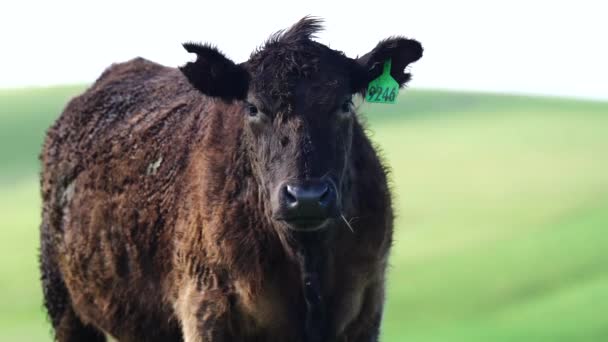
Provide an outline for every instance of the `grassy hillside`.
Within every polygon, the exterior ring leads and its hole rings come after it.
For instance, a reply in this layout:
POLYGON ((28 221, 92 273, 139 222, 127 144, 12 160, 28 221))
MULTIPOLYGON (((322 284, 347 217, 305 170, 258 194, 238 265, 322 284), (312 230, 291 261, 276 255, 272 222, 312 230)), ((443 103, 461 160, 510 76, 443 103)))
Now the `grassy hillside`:
POLYGON ((59 114, 69 99, 85 88, 82 86, 31 89, 0 90, 0 161, 2 165, 0 172, 0 182, 9 179, 29 177, 35 176, 38 171, 38 157, 45 131, 59 114))
MULTIPOLYGON (((398 217, 396 239, 392 257, 383 334, 383 341, 593 341, 608 340, 608 179, 608 103, 467 93, 410 91, 395 105, 365 105, 362 109, 374 139, 393 170, 392 179, 398 217)), ((36 259, 40 201, 37 188, 38 154, 44 132, 70 97, 84 87, 0 91, 0 270, 0 341, 49 341, 49 328, 42 311, 36 259)))

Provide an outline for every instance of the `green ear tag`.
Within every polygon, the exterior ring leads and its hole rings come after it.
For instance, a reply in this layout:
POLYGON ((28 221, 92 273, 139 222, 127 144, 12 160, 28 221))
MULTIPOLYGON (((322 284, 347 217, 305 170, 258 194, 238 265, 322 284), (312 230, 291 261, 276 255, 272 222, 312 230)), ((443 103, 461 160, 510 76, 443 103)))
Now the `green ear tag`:
POLYGON ((399 83, 390 75, 391 67, 391 60, 389 59, 384 62, 383 73, 379 77, 369 83, 366 95, 366 101, 370 102, 394 104, 396 100, 399 90, 399 83))

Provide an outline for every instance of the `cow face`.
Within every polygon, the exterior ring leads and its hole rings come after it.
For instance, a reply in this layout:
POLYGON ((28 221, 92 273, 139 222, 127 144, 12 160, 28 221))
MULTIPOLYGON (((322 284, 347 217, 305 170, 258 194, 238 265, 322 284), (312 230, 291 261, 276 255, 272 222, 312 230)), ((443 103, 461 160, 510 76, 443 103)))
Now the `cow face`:
POLYGON ((331 226, 335 219, 340 218, 343 203, 342 198, 349 188, 348 170, 353 138, 353 125, 356 120, 353 95, 364 93, 368 83, 380 75, 385 60, 392 59, 391 75, 402 87, 410 78, 410 74, 403 72, 407 65, 419 59, 422 54, 421 45, 416 41, 403 38, 393 38, 382 41, 372 51, 358 59, 352 59, 311 39, 321 27, 319 19, 305 18, 287 30, 273 35, 259 50, 254 52, 248 61, 238 65, 226 58, 217 50, 208 46, 185 44, 185 49, 198 55, 197 60, 180 68, 192 85, 206 95, 236 102, 235 105, 241 106, 244 125, 244 137, 254 173, 269 202, 274 220, 286 223, 291 229, 311 231, 331 226))

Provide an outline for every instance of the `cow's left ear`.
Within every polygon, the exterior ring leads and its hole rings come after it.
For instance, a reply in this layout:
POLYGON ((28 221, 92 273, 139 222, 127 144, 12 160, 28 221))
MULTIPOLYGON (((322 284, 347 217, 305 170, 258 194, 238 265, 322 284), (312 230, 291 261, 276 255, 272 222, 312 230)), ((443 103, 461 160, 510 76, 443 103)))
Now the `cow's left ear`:
POLYGON ((418 60, 422 57, 423 51, 422 45, 418 41, 399 37, 393 37, 382 41, 370 52, 357 59, 358 64, 364 67, 367 72, 365 76, 366 80, 362 86, 367 88, 367 83, 377 78, 383 71, 383 65, 389 58, 391 61, 391 75, 398 83, 401 88, 411 79, 411 74, 405 72, 405 68, 410 64, 418 60))
POLYGON ((211 46, 192 43, 186 43, 182 45, 188 52, 197 54, 196 61, 187 63, 179 68, 193 86, 205 95, 213 97, 217 97, 227 101, 238 100, 246 99, 249 83, 249 74, 241 65, 237 65, 231 60, 226 57, 217 49, 211 46))

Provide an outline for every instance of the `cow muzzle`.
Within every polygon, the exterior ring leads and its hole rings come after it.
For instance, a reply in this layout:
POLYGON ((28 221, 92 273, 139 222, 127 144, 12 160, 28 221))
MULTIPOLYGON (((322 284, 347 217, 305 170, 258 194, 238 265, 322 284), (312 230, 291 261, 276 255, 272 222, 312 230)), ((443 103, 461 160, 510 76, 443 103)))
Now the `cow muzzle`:
POLYGON ((324 228, 327 224, 328 220, 337 216, 337 190, 333 182, 326 179, 313 179, 309 180, 292 182, 284 182, 278 188, 277 203, 274 214, 275 219, 283 221, 292 229, 302 231, 312 231, 324 228))

